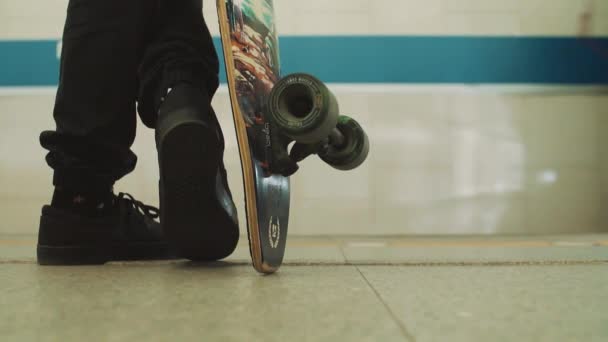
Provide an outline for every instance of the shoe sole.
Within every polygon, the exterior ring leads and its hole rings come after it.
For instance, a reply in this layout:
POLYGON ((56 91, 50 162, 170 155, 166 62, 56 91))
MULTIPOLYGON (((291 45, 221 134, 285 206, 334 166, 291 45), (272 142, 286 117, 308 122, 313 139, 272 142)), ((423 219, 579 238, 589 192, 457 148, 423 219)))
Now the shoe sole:
POLYGON ((37 251, 37 260, 40 265, 98 265, 113 261, 175 259, 175 253, 170 251, 169 244, 165 241, 111 241, 112 237, 108 235, 108 222, 99 221, 89 222, 83 222, 74 216, 62 217, 49 207, 44 206, 40 218, 37 251), (65 237, 57 236, 58 232, 70 235, 65 237))
POLYGON ((215 196, 216 179, 220 163, 221 153, 216 133, 202 122, 180 118, 176 112, 172 120, 180 122, 163 131, 159 146, 161 225, 169 242, 181 257, 202 261, 212 261, 224 258, 233 252, 238 240, 238 227, 235 235, 234 223, 220 206, 215 196))
POLYGON ((65 246, 57 246, 37 245, 37 261, 39 265, 51 265, 55 266, 62 265, 66 266, 73 265, 102 265, 108 262, 115 261, 156 260, 162 260, 171 259, 168 244, 162 242, 154 243, 135 243, 115 245, 105 245, 101 246, 93 245, 65 246))

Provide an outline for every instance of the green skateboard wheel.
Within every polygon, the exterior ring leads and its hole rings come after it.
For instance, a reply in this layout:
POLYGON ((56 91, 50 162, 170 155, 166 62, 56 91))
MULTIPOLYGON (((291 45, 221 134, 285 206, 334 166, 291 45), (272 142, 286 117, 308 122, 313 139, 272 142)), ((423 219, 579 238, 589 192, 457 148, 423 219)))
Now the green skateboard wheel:
POLYGON ((353 119, 346 116, 339 116, 338 122, 336 126, 337 130, 342 134, 344 138, 342 143, 338 145, 334 144, 329 144, 327 150, 319 154, 320 158, 335 169, 346 171, 351 170, 361 165, 367 158, 369 151, 369 141, 365 132, 359 123, 353 119))
POLYGON ((267 111, 281 133, 299 143, 315 143, 325 139, 336 126, 338 119, 339 108, 336 98, 323 83, 312 75, 299 73, 289 75, 281 79, 274 87, 269 96, 267 111))

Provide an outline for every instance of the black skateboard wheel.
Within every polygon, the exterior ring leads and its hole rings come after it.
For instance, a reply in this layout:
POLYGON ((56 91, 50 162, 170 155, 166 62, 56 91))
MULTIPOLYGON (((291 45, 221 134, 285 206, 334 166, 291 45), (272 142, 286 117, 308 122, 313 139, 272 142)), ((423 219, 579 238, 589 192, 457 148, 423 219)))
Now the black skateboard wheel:
POLYGON ((369 151, 369 141, 365 132, 359 123, 350 117, 340 115, 336 127, 344 137, 343 142, 339 145, 329 144, 327 150, 319 154, 320 158, 335 169, 346 171, 354 169, 362 164, 367 158, 369 151))
POLYGON ((281 79, 274 87, 269 96, 267 112, 282 134, 300 143, 314 143, 325 139, 336 125, 338 120, 339 108, 337 100, 322 81, 309 74, 298 73, 289 75, 281 79))

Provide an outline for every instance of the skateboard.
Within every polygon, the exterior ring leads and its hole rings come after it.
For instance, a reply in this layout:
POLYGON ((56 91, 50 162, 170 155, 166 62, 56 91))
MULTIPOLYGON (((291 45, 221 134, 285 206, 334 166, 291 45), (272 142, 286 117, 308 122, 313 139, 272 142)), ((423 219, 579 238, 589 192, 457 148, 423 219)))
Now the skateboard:
POLYGON ((339 115, 339 107, 336 98, 322 82, 314 76, 302 73, 281 77, 279 46, 272 0, 217 0, 219 24, 234 122, 241 161, 250 252, 254 268, 260 273, 272 273, 278 270, 284 258, 289 219, 290 197, 290 177, 298 168, 297 163, 315 153, 325 162, 337 169, 350 170, 363 163, 369 151, 369 141, 361 126, 354 119, 339 115))

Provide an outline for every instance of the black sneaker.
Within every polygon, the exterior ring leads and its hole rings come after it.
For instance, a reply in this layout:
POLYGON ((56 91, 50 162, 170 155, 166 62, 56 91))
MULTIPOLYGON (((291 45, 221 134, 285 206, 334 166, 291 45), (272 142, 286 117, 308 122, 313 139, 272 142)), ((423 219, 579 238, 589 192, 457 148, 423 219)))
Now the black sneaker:
POLYGON ((39 265, 72 265, 103 264, 110 261, 166 259, 174 257, 161 233, 160 224, 153 219, 158 218, 158 209, 144 204, 136 200, 129 194, 121 193, 114 197, 112 208, 105 210, 103 215, 96 217, 89 217, 66 210, 48 206, 42 208, 38 239, 37 256, 39 265))
POLYGON ((222 259, 230 255, 236 247, 239 237, 237 214, 228 185, 223 162, 224 141, 220 126, 211 107, 209 99, 205 92, 188 85, 180 85, 170 90, 160 108, 156 134, 156 142, 159 156, 161 224, 168 239, 180 256, 193 260, 210 261, 222 259))

